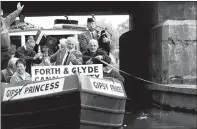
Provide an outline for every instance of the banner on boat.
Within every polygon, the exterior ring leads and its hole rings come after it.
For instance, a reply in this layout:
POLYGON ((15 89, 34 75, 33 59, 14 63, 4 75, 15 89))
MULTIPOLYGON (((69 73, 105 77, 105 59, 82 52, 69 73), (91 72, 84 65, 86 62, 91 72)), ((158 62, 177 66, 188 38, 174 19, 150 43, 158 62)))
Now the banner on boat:
POLYGON ((125 96, 125 94, 122 86, 121 83, 114 82, 105 80, 103 80, 95 78, 90 78, 91 88, 91 89, 87 87, 84 86, 83 88, 87 90, 90 90, 106 94, 117 96, 125 96))
POLYGON ((59 78, 61 79, 57 79, 45 81, 34 83, 32 83, 22 86, 11 87, 5 88, 3 100, 5 101, 10 99, 12 100, 26 98, 38 96, 50 94, 62 91, 63 90, 64 82, 64 78, 59 78))
POLYGON ((94 77, 99 78, 103 78, 103 68, 102 64, 94 64, 92 65, 74 65, 56 66, 33 66, 31 72, 32 70, 32 81, 37 81, 51 79, 63 77, 68 76, 74 74, 81 75, 85 75, 94 77))

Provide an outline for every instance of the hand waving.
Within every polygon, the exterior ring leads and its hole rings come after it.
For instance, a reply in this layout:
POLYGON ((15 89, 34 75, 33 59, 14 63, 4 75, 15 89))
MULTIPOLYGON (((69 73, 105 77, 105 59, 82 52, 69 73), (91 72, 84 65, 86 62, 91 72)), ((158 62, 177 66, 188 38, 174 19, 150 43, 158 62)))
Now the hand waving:
POLYGON ((17 5, 17 9, 20 10, 22 10, 24 6, 23 4, 21 7, 20 1, 17 5))

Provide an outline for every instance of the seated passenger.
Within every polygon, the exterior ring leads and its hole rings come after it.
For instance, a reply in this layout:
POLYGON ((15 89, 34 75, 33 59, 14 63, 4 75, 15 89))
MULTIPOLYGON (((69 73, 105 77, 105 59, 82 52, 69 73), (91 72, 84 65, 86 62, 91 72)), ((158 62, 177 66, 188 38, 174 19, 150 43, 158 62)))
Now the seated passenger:
POLYGON ((25 21, 25 15, 22 13, 20 13, 19 16, 19 20, 16 20, 15 23, 19 28, 24 29, 27 25, 27 23, 25 21))
POLYGON ((25 60, 25 61, 27 65, 26 70, 30 75, 31 73, 31 66, 34 64, 40 64, 42 60, 39 58, 43 55, 40 53, 35 54, 37 53, 33 50, 35 46, 35 44, 36 44, 34 39, 30 38, 29 38, 27 42, 26 41, 25 45, 18 48, 15 54, 15 57, 20 58, 26 59, 25 60))
POLYGON ((108 55, 111 59, 111 63, 112 61, 114 65, 115 62, 116 64, 115 59, 112 53, 111 52, 112 45, 111 44, 110 40, 105 32, 105 30, 102 30, 101 33, 101 35, 98 41, 99 45, 99 49, 104 50, 108 55))
MULTIPOLYGON (((111 77, 116 79, 123 83, 124 83, 124 77, 123 77, 119 74, 120 73, 114 70, 109 66, 105 66, 107 67, 103 67, 103 78, 106 78, 111 77)), ((115 64, 111 63, 112 66, 115 66, 113 65, 115 64)))
POLYGON ((25 19, 25 14, 24 13, 20 13, 19 16, 19 20, 15 20, 14 24, 10 27, 13 29, 20 28, 22 30, 29 29, 30 28, 34 28, 34 25, 31 24, 26 22, 25 19))
POLYGON ((73 60, 70 62, 74 65, 82 65, 82 55, 81 57, 82 53, 80 51, 76 50, 76 46, 78 43, 77 39, 76 39, 73 37, 68 37, 67 40, 67 48, 70 53, 70 57, 69 55, 70 60, 73 60))
POLYGON ((79 61, 78 57, 77 57, 72 53, 70 51, 67 47, 67 44, 68 40, 66 39, 60 39, 60 48, 55 54, 51 55, 49 59, 51 63, 56 62, 55 65, 70 65, 68 64, 78 65, 82 64, 81 61, 79 61))
POLYGON ((98 49, 99 48, 98 43, 98 41, 94 39, 93 39, 89 41, 88 48, 83 54, 84 58, 83 56, 83 64, 103 64, 103 66, 105 66, 107 65, 103 63, 99 60, 102 60, 109 64, 111 61, 110 57, 109 57, 105 51, 98 49))
POLYGON ((5 69, 1 70, 1 82, 10 83, 10 79, 12 75, 13 75, 16 70, 16 65, 15 64, 18 59, 19 58, 11 58, 8 63, 8 67, 5 69))
POLYGON ((26 67, 26 63, 24 59, 21 58, 17 60, 16 63, 16 71, 12 76, 10 80, 10 83, 19 82, 20 81, 27 80, 31 80, 31 78, 30 74, 25 71, 26 67))
POLYGON ((49 48, 46 46, 42 46, 41 51, 42 55, 43 55, 41 59, 42 59, 42 62, 37 66, 50 66, 51 65, 49 60, 48 51, 49 53, 49 48))
POLYGON ((111 61, 110 57, 109 57, 105 51, 98 49, 99 48, 98 41, 93 39, 89 41, 88 48, 83 54, 83 64, 103 64, 104 66, 106 65, 99 60, 102 60, 106 62, 106 63, 110 63, 111 61))

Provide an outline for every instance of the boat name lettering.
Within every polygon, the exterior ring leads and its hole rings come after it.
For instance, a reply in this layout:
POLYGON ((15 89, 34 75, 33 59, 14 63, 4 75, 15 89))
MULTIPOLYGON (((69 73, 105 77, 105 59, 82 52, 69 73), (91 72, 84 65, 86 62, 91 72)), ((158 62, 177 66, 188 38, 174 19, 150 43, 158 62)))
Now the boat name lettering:
POLYGON ((91 85, 91 89, 89 86, 85 85, 82 86, 82 88, 88 90, 96 92, 99 92, 105 94, 116 96, 125 96, 125 93, 123 88, 121 84, 121 83, 112 81, 110 80, 106 80, 94 78, 89 78, 91 85))
POLYGON ((32 93, 45 91, 50 90, 57 89, 59 86, 59 81, 56 82, 48 83, 40 85, 36 85, 28 87, 25 88, 24 94, 27 94, 32 93))
POLYGON ((50 79, 54 79, 60 77, 58 76, 54 76, 50 77, 46 76, 47 77, 35 77, 35 81, 45 80, 50 79))
POLYGON ((85 75, 87 76, 99 78, 100 75, 99 74, 96 74, 92 75, 85 75))
POLYGON ((55 66, 35 66, 31 67, 32 75, 32 81, 38 81, 51 79, 63 77, 75 74, 79 75, 83 75, 90 76, 97 78, 103 78, 103 69, 102 64, 94 64, 90 65, 73 65, 55 66))
POLYGON ((19 94, 21 93, 20 90, 22 89, 18 88, 16 89, 8 90, 6 93, 6 97, 11 97, 17 94, 21 95, 19 94))
POLYGON ((101 89, 108 90, 108 88, 107 84, 98 82, 93 82, 94 87, 97 88, 101 89))
POLYGON ((45 75, 56 74, 60 74, 61 71, 60 68, 43 68, 39 69, 35 69, 35 75, 42 74, 40 75, 45 75))
POLYGON ((15 99, 27 98, 30 97, 44 95, 50 94, 62 91, 63 90, 64 82, 64 78, 60 78, 60 79, 51 80, 40 82, 31 83, 24 86, 18 86, 5 88, 3 100, 9 100, 10 98, 15 99))
POLYGON ((79 67, 73 67, 72 69, 72 73, 80 73, 78 74, 83 73, 99 73, 98 68, 98 66, 90 67, 92 66, 83 66, 79 67))
POLYGON ((122 87, 118 86, 117 86, 110 84, 110 87, 112 91, 123 93, 122 87))

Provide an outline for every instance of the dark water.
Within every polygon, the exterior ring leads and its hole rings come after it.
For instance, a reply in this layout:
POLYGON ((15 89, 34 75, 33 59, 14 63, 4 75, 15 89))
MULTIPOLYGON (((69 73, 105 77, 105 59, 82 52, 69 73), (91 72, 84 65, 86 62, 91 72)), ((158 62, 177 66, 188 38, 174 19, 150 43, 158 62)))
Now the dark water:
POLYGON ((196 120, 197 122, 197 114, 187 113, 178 112, 172 111, 162 110, 161 108, 153 107, 152 108, 135 111, 134 111, 129 114, 125 115, 124 124, 124 129, 196 129, 197 127, 196 120))

